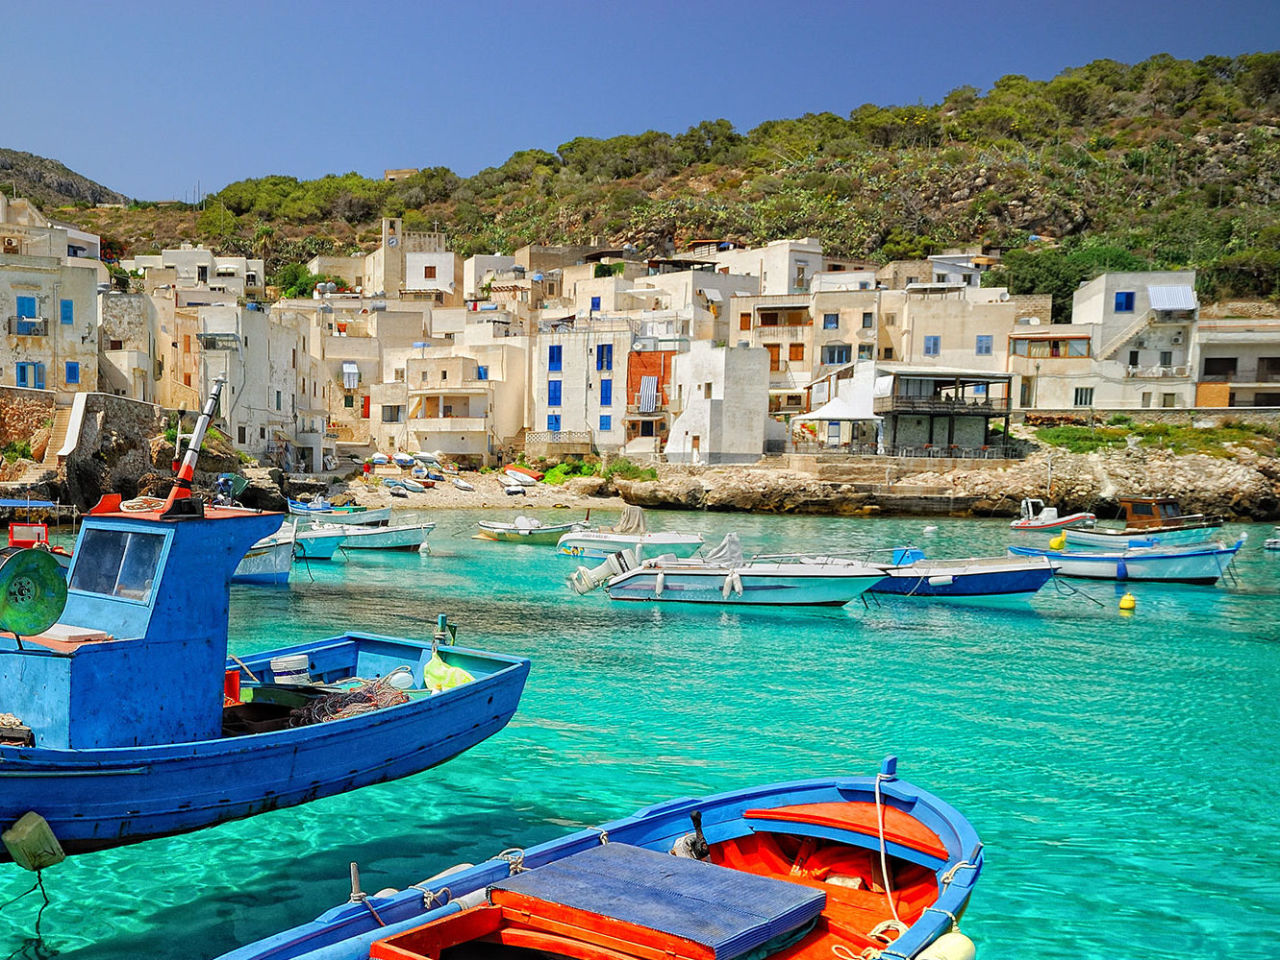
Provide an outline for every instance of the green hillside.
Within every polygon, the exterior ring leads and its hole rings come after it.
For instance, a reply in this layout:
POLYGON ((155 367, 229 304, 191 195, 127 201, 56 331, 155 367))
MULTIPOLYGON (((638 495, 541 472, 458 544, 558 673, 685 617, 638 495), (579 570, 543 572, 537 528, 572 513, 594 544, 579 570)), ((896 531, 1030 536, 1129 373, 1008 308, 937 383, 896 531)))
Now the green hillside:
POLYGON ((139 251, 187 237, 233 251, 266 253, 274 267, 324 249, 355 251, 374 244, 378 216, 403 215, 409 228, 446 230, 457 252, 510 251, 528 242, 585 242, 594 235, 656 253, 695 237, 729 238, 750 243, 804 235, 819 236, 834 254, 882 260, 923 255, 947 245, 977 241, 1017 249, 1035 235, 1060 240, 1057 248, 1013 258, 1003 280, 1018 288, 1046 289, 1108 266, 1197 267, 1206 295, 1276 295, 1280 290, 1280 52, 1185 61, 1162 54, 1132 66, 1105 59, 1065 71, 1045 83, 1007 75, 985 93, 966 86, 952 91, 940 104, 890 107, 862 105, 845 116, 827 113, 766 122, 743 134, 725 120, 706 121, 678 135, 652 131, 607 139, 575 138, 554 151, 525 150, 467 179, 436 166, 394 183, 348 174, 306 181, 279 175, 233 183, 209 198, 204 211, 81 211, 78 219, 139 251))

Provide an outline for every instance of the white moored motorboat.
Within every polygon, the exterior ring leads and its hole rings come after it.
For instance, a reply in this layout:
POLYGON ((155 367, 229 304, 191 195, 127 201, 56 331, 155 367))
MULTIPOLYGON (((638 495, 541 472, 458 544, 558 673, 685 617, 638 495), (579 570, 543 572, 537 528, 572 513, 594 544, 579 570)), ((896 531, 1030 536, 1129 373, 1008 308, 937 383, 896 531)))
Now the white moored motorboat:
POLYGON ((315 520, 354 525, 375 525, 388 523, 391 515, 391 507, 371 509, 353 506, 343 507, 334 507, 322 498, 318 498, 308 503, 288 500, 289 514, 315 520))
POLYGON ((554 524, 543 524, 535 518, 518 515, 512 523, 477 521, 478 530, 477 538, 495 541, 523 543, 528 544, 556 544, 563 535, 589 529, 590 525, 586 520, 554 524))
POLYGON ((245 554, 237 566, 232 576, 232 582, 279 585, 287 584, 295 550, 295 531, 290 527, 286 527, 277 532, 256 542, 245 554))
POLYGON ((313 560, 330 560, 344 541, 348 532, 345 527, 327 528, 322 529, 312 528, 297 529, 295 540, 295 556, 302 559, 313 560))
MULTIPOLYGON (((379 527, 370 527, 348 526, 340 528, 344 535, 342 549, 413 550, 421 548, 436 524, 429 522, 422 524, 413 524, 379 527)), ((316 525, 323 528, 329 525, 316 525)))
POLYGON ((583 594, 603 583, 607 595, 614 600, 704 603, 738 605, 843 606, 885 578, 885 571, 869 565, 792 555, 745 559, 737 535, 731 533, 705 557, 684 559, 665 555, 635 563, 630 550, 611 557, 594 571, 581 566, 570 580, 576 591, 583 594))
POLYGON ((688 558, 704 545, 704 538, 699 534, 688 534, 672 532, 647 532, 643 511, 639 506, 628 505, 615 527, 595 531, 582 531, 565 534, 558 540, 558 551, 562 555, 588 559, 603 559, 615 552, 630 549, 640 558, 668 555, 688 558))
POLYGON ((1086 512, 1077 512, 1060 516, 1056 507, 1046 506, 1041 499, 1022 499, 1020 507, 1020 517, 1010 522, 1011 529, 1018 531, 1042 532, 1059 530, 1071 527, 1083 527, 1092 526, 1096 518, 1094 514, 1086 512))
POLYGON ((1216 542, 1185 545, 1140 547, 1111 551, 1061 551, 1027 547, 1010 547, 1009 551, 1013 556, 1030 557, 1048 557, 1058 568, 1058 575, 1081 578, 1126 581, 1153 581, 1212 585, 1217 582, 1226 571, 1244 542, 1243 538, 1229 546, 1216 542))

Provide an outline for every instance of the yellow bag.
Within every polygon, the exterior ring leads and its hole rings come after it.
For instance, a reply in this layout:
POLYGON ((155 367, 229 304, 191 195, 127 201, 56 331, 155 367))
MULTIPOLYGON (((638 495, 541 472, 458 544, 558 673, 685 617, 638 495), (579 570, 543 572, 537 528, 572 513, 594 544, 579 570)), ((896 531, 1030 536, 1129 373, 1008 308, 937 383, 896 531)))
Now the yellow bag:
POLYGON ((424 668, 424 685, 434 693, 452 689, 458 686, 474 681, 474 677, 469 673, 461 668, 449 665, 439 657, 438 651, 434 653, 424 668))

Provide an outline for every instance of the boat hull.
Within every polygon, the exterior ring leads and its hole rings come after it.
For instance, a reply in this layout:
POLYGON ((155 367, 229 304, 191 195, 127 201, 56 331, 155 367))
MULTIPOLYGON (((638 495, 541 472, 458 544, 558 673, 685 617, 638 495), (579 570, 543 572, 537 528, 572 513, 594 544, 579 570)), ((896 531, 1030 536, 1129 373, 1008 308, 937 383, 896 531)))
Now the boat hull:
POLYGON ((651 557, 668 554, 681 558, 688 558, 704 545, 703 537, 683 534, 655 533, 630 535, 582 532, 567 534, 558 540, 558 552, 562 555, 582 559, 605 559, 611 554, 624 550, 640 550, 643 556, 651 557))
POLYGON ((383 524, 389 522, 391 515, 391 507, 363 510, 323 509, 311 509, 290 500, 289 505, 290 514, 318 521, 356 525, 364 525, 383 524))
POLYGON ((342 545, 344 549, 411 550, 417 550, 424 544, 434 527, 434 523, 373 528, 366 531, 358 530, 348 531, 342 545))
MULTIPOLYGON (((756 819, 760 810, 781 812, 801 805, 858 803, 869 819, 875 816, 874 783, 870 778, 841 778, 790 782, 656 804, 633 815, 522 850, 520 864, 531 870, 598 847, 602 842, 626 844, 666 854, 691 832, 691 817, 698 812, 709 842, 725 843, 757 833, 791 829, 787 821, 756 819)), ((480 897, 487 888, 506 879, 512 871, 509 861, 496 857, 474 866, 461 867, 413 888, 372 899, 377 918, 366 903, 342 904, 312 921, 228 953, 221 960, 294 960, 305 956, 335 960, 366 960, 373 942, 457 912, 460 898, 480 897), (451 902, 426 909, 422 886, 434 891, 447 884, 451 902)), ((895 957, 914 958, 963 914, 983 867, 982 843, 962 815, 936 797, 902 780, 883 781, 880 792, 886 815, 905 813, 937 835, 942 856, 927 857, 891 839, 886 844, 888 856, 908 858, 941 877, 951 871, 949 883, 938 880, 939 897, 892 945, 895 957)), ((874 826, 870 833, 820 827, 821 835, 879 855, 874 826)))
MULTIPOLYGON (((280 731, 177 744, 110 749, 62 750, 0 746, 0 824, 6 827, 30 809, 42 815, 68 853, 87 852, 195 830, 414 774, 444 762, 502 729, 516 710, 529 668, 528 660, 456 648, 442 648, 442 652, 476 674, 475 681, 441 693, 351 718, 280 731)), ((430 656, 430 644, 370 635, 354 635, 257 654, 244 662, 260 676, 268 670, 271 657, 306 652, 318 666, 342 644, 355 643, 384 659, 388 672, 411 657, 423 661, 430 656)), ((0 862, 9 858, 0 848, 0 862)))
POLYGON ((950 567, 945 564, 931 564, 926 562, 887 569, 888 576, 872 588, 875 594, 936 599, 966 598, 970 599, 993 598, 1025 599, 1037 593, 1054 575, 1054 567, 1048 562, 1033 563, 1013 561, 991 568, 950 567))
POLYGON ((1010 553, 1019 556, 1048 556, 1059 568, 1059 575, 1076 578, 1121 581, 1182 583, 1213 586, 1223 576, 1242 544, 1238 542, 1230 548, 1211 543, 1203 549, 1191 548, 1173 551, 1159 548, 1129 550, 1115 553, 1051 552, 1034 548, 1010 547, 1010 553))
POLYGON ((546 545, 556 545, 562 536, 582 529, 583 525, 575 523, 550 525, 534 527, 519 527, 513 524, 502 524, 482 521, 477 524, 479 531, 477 537, 494 541, 546 545))
POLYGON ((231 578, 232 583, 268 585, 287 585, 294 556, 295 544, 292 535, 261 541, 253 546, 245 555, 237 566, 231 578))
POLYGON ((296 541, 295 557, 303 559, 312 560, 328 560, 332 559, 338 548, 345 542, 346 532, 328 533, 317 531, 303 531, 298 533, 296 541))
POLYGON ((792 565, 773 564, 766 570, 753 571, 751 566, 697 570, 640 567, 614 578, 604 586, 610 599, 622 601, 678 602, 726 605, 816 606, 842 606, 862 595, 883 577, 877 574, 791 573, 779 568, 792 565), (661 573, 663 585, 659 591, 658 578, 661 573), (737 574, 736 582, 730 575, 737 574))
POLYGON ((1091 513, 1081 512, 1050 520, 1032 519, 1019 519, 1009 523, 1012 530, 1025 532, 1049 532, 1090 525, 1095 521, 1095 515, 1091 513))
POLYGON ((1070 546, 1097 548, 1115 550, 1155 545, 1179 545, 1209 543, 1219 531, 1221 525, 1215 525, 1166 529, 1154 528, 1149 531, 1138 529, 1108 531, 1099 527, 1089 530, 1065 530, 1066 543, 1070 546))

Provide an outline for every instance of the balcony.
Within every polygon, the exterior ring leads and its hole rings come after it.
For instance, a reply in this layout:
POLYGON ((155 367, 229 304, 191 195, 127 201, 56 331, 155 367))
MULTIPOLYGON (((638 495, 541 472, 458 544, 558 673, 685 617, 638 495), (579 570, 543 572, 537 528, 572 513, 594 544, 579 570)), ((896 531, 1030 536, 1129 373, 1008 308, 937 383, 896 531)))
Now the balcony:
POLYGON ((813 328, 811 324, 802 326, 759 326, 754 332, 759 344, 774 343, 807 342, 812 336, 813 328))
POLYGON ((1187 365, 1157 365, 1148 367, 1136 366, 1126 366, 1125 377, 1137 379, 1160 379, 1187 378, 1189 374, 1187 365))
POLYGON ((492 381, 468 378, 460 381, 442 381, 412 385, 409 389, 409 394, 417 396, 447 396, 451 395, 466 396, 474 396, 487 394, 492 389, 490 385, 492 381))
POLYGON ((883 413, 908 414, 912 413, 958 415, 1004 416, 1010 409, 1010 398, 1000 397, 981 399, 959 399, 939 396, 921 397, 895 395, 895 396, 875 398, 873 402, 874 413, 883 413))
POLYGON ((486 432, 487 428, 487 419, 483 417, 419 417, 408 420, 409 429, 420 432, 449 433, 486 432))
POLYGON ((8 321, 8 334, 19 336, 48 336, 49 330, 49 322, 47 318, 40 318, 9 316, 8 321))

